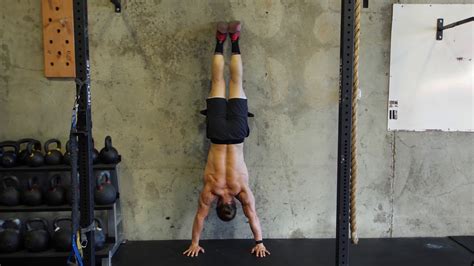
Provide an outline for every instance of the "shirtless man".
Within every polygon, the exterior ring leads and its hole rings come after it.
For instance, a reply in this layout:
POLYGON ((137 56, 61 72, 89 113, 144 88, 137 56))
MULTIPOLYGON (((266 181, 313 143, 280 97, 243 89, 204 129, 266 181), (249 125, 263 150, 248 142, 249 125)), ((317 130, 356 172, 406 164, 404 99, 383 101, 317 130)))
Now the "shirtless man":
POLYGON ((198 209, 194 221, 192 233, 192 245, 182 254, 192 257, 198 256, 199 252, 204 252, 203 248, 199 246, 199 242, 205 219, 209 212, 212 202, 217 199, 216 211, 219 218, 224 221, 231 221, 236 215, 236 199, 241 202, 244 213, 248 219, 256 244, 251 253, 259 257, 265 257, 269 253, 263 243, 260 223, 255 208, 255 200, 253 194, 248 185, 248 173, 243 154, 243 141, 250 134, 247 122, 248 110, 247 101, 242 84, 242 74, 243 70, 239 46, 239 39, 241 26, 239 22, 224 23, 220 22, 217 26, 216 38, 217 42, 212 64, 212 87, 207 102, 207 111, 203 114, 207 114, 207 137, 212 141, 204 174, 204 186, 200 195, 198 209), (226 97, 226 87, 224 77, 224 68, 223 45, 229 33, 232 44, 232 53, 230 67, 231 77, 228 101, 226 97))

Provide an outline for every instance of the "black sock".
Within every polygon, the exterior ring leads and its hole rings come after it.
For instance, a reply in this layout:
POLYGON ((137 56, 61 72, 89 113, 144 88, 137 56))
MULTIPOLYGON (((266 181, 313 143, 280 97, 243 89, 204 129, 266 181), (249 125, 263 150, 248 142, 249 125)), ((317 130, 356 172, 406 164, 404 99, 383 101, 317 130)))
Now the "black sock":
POLYGON ((232 42, 232 54, 240 54, 239 42, 238 38, 236 41, 232 42))
POLYGON ((219 42, 221 41, 217 40, 215 50, 215 54, 223 54, 224 48, 224 42, 219 42))

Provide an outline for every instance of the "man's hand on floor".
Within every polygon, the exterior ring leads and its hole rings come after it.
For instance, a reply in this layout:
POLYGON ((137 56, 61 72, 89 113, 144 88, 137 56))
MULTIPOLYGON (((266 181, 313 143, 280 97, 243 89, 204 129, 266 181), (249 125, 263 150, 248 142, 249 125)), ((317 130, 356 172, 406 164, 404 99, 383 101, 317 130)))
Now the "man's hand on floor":
POLYGON ((255 254, 256 257, 266 257, 267 254, 270 255, 270 253, 263 244, 258 244, 252 249, 251 253, 254 254, 255 254))
POLYGON ((183 255, 185 255, 189 257, 197 257, 199 254, 199 252, 205 253, 205 250, 197 244, 191 244, 191 245, 184 253, 183 251, 183 255))

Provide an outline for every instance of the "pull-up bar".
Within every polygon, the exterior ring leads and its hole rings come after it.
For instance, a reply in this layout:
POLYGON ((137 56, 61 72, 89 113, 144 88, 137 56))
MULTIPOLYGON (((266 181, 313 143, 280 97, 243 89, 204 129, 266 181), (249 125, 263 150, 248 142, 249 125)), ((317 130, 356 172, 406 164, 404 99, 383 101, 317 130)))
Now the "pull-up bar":
POLYGON ((444 30, 456 27, 460 25, 474 21, 474 17, 470 17, 465 19, 446 25, 442 25, 444 24, 444 19, 442 18, 438 18, 437 21, 437 30, 436 39, 438 40, 442 40, 443 38, 443 32, 444 30))

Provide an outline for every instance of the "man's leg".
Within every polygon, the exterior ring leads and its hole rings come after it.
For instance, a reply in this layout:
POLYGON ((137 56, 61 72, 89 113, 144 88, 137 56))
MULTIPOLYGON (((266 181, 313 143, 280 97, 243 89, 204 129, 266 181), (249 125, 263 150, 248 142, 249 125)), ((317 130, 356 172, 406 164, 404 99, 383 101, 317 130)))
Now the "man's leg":
POLYGON ((224 65, 223 46, 225 41, 227 37, 227 29, 228 25, 223 22, 219 22, 217 26, 216 39, 216 44, 215 53, 213 57, 212 64, 212 81, 211 90, 208 98, 225 98, 225 90, 224 69, 224 65))
POLYGON ((232 42, 232 53, 230 67, 231 80, 230 83, 228 107, 227 112, 229 132, 229 138, 233 140, 239 140, 235 143, 243 142, 245 138, 249 136, 248 117, 248 105, 246 96, 243 87, 243 81, 242 77, 243 73, 242 61, 240 53, 239 43, 240 31, 241 27, 240 22, 231 22, 229 25, 230 38, 232 42))
POLYGON ((229 25, 229 31, 232 44, 232 53, 230 67, 230 71, 231 77, 229 95, 229 99, 235 98, 239 98, 246 99, 246 96, 243 87, 242 83, 243 83, 242 77, 243 73, 242 61, 240 53, 239 43, 240 31, 241 27, 240 22, 231 22, 229 25))
POLYGON ((230 88, 229 95, 229 99, 235 98, 239 98, 246 99, 246 97, 245 93, 243 89, 243 83, 242 79, 243 71, 241 56, 240 54, 234 54, 231 56, 230 71, 231 75, 230 88))
POLYGON ((212 65, 212 81, 211 90, 209 96, 209 98, 225 98, 225 90, 224 69, 224 56, 221 54, 216 54, 213 56, 212 65))

